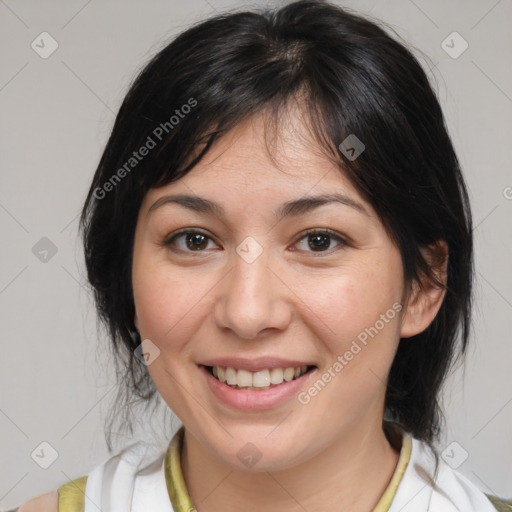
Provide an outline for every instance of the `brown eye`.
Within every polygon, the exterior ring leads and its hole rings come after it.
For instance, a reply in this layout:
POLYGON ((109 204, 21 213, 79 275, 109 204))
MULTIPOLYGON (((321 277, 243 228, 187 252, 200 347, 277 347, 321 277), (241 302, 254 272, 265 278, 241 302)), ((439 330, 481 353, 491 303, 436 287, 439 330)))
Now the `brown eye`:
POLYGON ((202 252, 208 248, 209 241, 213 242, 211 238, 202 232, 189 230, 180 232, 174 235, 164 243, 165 246, 169 246, 183 252, 202 252))
POLYGON ((308 245, 312 250, 316 250, 316 248, 328 249, 330 245, 331 241, 331 236, 324 234, 318 234, 314 235, 308 235, 309 242, 308 245))
POLYGON ((190 233, 186 234, 185 241, 187 247, 192 250, 198 250, 205 249, 208 244, 207 237, 200 233, 190 233))
POLYGON ((347 242, 340 236, 330 230, 318 230, 307 232, 299 241, 307 240, 307 247, 310 249, 299 249, 308 252, 331 252, 332 241, 336 241, 339 247, 347 246, 347 242))

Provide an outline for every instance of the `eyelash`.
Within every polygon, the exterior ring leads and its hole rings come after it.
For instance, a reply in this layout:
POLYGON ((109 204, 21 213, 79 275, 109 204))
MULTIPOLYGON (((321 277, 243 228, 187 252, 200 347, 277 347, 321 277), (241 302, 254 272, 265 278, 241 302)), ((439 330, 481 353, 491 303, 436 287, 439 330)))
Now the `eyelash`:
MULTIPOLYGON (((187 253, 194 255, 200 255, 197 253, 205 253, 207 249, 195 251, 179 249, 174 246, 175 240, 182 235, 191 234, 200 234, 213 241, 213 240, 206 232, 196 229, 187 228, 179 231, 163 241, 160 245, 167 247, 176 252, 187 253)), ((317 229, 313 228, 308 230, 300 235, 294 245, 301 241, 309 236, 320 235, 327 235, 331 240, 334 239, 339 243, 338 249, 342 248, 348 246, 349 244, 346 239, 336 232, 327 228, 323 229, 317 229)), ((327 254, 328 255, 332 254, 336 249, 327 249, 329 250, 316 252, 314 251, 304 251, 309 252, 316 257, 327 254)))

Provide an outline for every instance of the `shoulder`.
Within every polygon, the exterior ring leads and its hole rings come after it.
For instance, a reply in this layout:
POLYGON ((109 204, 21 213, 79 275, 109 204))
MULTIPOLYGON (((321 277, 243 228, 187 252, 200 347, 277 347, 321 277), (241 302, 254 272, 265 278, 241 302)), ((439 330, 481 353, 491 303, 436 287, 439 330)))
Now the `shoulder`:
POLYGON ((423 510, 439 512, 496 512, 496 510, 511 510, 497 507, 507 506, 507 502, 487 495, 478 487, 461 473, 450 465, 435 451, 422 441, 409 436, 412 443, 409 460, 398 488, 390 512, 405 512, 423 510))
POLYGON ((84 510, 86 499, 91 500, 93 504, 102 502, 106 495, 111 494, 105 491, 115 489, 116 497, 126 501, 130 499, 136 487, 147 481, 151 483, 151 475, 154 479, 159 476, 165 478, 162 467, 162 462, 165 452, 158 446, 139 441, 127 446, 118 453, 107 457, 88 474, 62 484, 57 490, 37 496, 24 503, 17 508, 7 512, 59 512, 59 505, 62 510, 84 510), (147 474, 151 469, 156 474, 147 474))
POLYGON ((24 503, 15 511, 17 512, 58 512, 59 506, 59 498, 58 491, 56 490, 35 497, 24 503))
POLYGON ((438 482, 440 485, 450 496, 451 501, 457 504, 461 510, 478 510, 493 511, 497 510, 501 512, 508 511, 512 511, 512 507, 509 501, 502 498, 485 493, 484 491, 460 472, 452 468, 442 460, 439 473, 441 476, 438 482))

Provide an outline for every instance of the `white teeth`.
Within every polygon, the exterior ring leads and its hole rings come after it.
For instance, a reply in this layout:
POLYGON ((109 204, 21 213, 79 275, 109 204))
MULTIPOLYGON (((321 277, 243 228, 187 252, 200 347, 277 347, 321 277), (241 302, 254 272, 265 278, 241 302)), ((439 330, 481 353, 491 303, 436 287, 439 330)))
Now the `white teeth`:
POLYGON ((238 371, 236 384, 240 387, 249 387, 253 385, 253 378, 252 373, 246 370, 239 369, 238 371))
POLYGON ((247 389, 268 389, 269 387, 281 384, 285 381, 289 382, 307 372, 308 365, 304 365, 296 368, 291 367, 266 369, 255 372, 252 372, 242 369, 237 370, 231 367, 224 367, 216 366, 212 368, 212 373, 219 381, 224 382, 230 386, 247 389))
POLYGON ((227 384, 232 385, 236 385, 238 384, 237 375, 237 371, 231 367, 227 367, 225 371, 226 380, 227 384))
POLYGON ((282 368, 274 368, 270 370, 270 380, 271 384, 281 384, 283 381, 283 374, 284 372, 282 368))
POLYGON ((294 368, 288 367, 290 368, 286 368, 284 372, 284 380, 288 382, 294 379, 294 368))
POLYGON ((252 385, 259 388, 269 386, 271 383, 270 378, 270 374, 269 370, 260 370, 262 371, 254 372, 252 375, 252 385))

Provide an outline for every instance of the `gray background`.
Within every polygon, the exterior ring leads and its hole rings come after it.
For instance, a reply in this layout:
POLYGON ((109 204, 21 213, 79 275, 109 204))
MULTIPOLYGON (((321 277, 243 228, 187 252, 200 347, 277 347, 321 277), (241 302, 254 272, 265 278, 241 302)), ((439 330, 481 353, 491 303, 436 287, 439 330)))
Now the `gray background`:
MULTIPOLYGON (((220 0, 154 1, 0 1, 0 109, 0 224, 1 230, 0 301, 2 344, 0 363, 0 507, 9 508, 37 494, 54 489, 65 481, 86 474, 108 455, 103 437, 103 418, 114 396, 114 378, 105 336, 96 334, 95 312, 85 284, 81 245, 77 236, 77 217, 119 104, 136 70, 170 38, 193 22, 229 7, 264 5, 220 0), (40 34, 45 30, 59 43, 56 51, 44 60, 31 46, 32 41, 42 46, 40 34), (52 449, 39 443, 48 442, 59 456, 47 470, 37 465, 51 462, 52 449), (58 252, 44 255, 47 236, 58 252)), ((469 187, 474 211, 477 273, 473 341, 465 371, 457 370, 449 380, 444 397, 448 427, 441 447, 450 463, 486 492, 512 497, 512 385, 510 376, 512 351, 510 320, 512 316, 511 236, 512 192, 511 156, 512 114, 512 0, 433 1, 419 0, 378 1, 356 0, 339 3, 388 22, 414 48, 436 85, 469 187), (441 44, 455 30, 470 44, 465 52, 453 59, 441 44)), ((461 39, 447 39, 452 53, 462 50, 461 39)), ((142 417, 138 436, 150 437, 142 417)), ((120 447, 131 440, 119 436, 120 447)))

